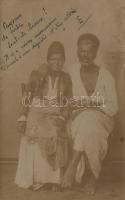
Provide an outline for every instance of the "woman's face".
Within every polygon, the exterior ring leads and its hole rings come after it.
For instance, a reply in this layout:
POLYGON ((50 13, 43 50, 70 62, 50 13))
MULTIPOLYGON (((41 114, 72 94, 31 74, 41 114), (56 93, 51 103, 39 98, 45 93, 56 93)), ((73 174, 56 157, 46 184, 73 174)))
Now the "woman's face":
POLYGON ((63 56, 61 55, 63 54, 57 53, 55 54, 53 54, 49 57, 48 62, 50 69, 54 71, 61 71, 63 67, 65 61, 63 56))

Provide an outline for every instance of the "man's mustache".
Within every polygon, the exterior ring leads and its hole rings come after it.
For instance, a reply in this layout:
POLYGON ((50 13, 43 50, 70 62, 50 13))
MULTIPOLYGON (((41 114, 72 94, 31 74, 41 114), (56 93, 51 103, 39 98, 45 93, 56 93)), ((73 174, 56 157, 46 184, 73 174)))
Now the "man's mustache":
POLYGON ((84 60, 89 60, 89 57, 85 56, 81 58, 84 60))

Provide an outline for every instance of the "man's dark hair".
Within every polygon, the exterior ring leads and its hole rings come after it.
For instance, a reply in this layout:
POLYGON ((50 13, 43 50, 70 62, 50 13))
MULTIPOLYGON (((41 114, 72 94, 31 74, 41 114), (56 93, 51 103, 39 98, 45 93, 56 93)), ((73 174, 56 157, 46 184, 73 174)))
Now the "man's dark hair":
POLYGON ((86 40, 87 42, 87 40, 92 42, 95 48, 98 49, 98 48, 100 44, 100 42, 97 36, 93 34, 89 33, 84 33, 86 34, 81 34, 83 35, 79 36, 77 43, 77 45, 78 47, 81 42, 86 40))

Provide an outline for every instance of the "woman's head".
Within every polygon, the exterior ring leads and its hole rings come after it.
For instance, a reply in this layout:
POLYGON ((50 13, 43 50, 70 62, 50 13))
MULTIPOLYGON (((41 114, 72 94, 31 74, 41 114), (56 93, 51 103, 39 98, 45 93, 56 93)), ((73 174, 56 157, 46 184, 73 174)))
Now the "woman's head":
POLYGON ((54 71, 58 71, 62 70, 65 60, 65 52, 63 44, 57 41, 54 41, 50 46, 48 49, 47 57, 47 61, 50 69, 54 71))

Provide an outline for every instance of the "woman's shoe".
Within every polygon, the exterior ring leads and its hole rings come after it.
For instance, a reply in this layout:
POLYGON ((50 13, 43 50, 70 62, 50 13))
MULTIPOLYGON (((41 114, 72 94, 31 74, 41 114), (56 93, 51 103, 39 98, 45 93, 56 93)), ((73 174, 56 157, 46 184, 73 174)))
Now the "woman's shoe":
POLYGON ((34 191, 36 191, 40 189, 45 185, 41 183, 35 183, 37 184, 33 184, 32 189, 34 191))

